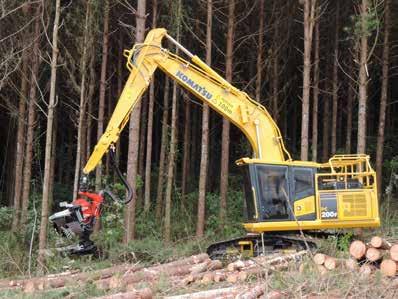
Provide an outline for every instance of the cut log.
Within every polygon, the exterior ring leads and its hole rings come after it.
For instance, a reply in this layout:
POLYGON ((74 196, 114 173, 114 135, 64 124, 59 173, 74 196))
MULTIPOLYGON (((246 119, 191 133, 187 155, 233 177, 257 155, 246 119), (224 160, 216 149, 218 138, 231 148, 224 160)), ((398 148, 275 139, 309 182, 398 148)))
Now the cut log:
POLYGON ((380 267, 380 269, 383 275, 387 276, 392 277, 396 276, 397 274, 398 267, 397 262, 390 259, 385 259, 381 262, 380 267))
POLYGON ((35 290, 38 290, 54 288, 60 288, 65 286, 69 284, 77 284, 75 283, 83 284, 89 281, 93 281, 106 278, 119 273, 134 272, 142 268, 142 266, 123 264, 99 270, 92 272, 70 272, 70 275, 65 272, 58 274, 51 274, 47 276, 33 278, 29 279, 21 280, 10 281, 10 286, 15 287, 20 287, 26 292, 31 292, 35 290))
POLYGON ((236 283, 238 281, 239 277, 239 272, 235 272, 227 274, 226 281, 230 283, 236 283))
POLYGON ((376 248, 371 247, 367 249, 366 254, 366 259, 370 262, 374 262, 380 260, 382 257, 382 252, 381 250, 376 248))
POLYGON ((209 260, 207 260, 199 264, 197 264, 191 267, 190 270, 191 274, 195 275, 196 274, 201 273, 206 271, 211 261, 209 260))
MULTIPOLYGON (((172 264, 172 266, 169 264, 162 265, 148 268, 144 268, 143 270, 132 273, 128 273, 121 276, 114 276, 109 279, 109 288, 116 288, 131 284, 137 283, 141 281, 152 282, 156 281, 163 275, 170 277, 175 276, 182 276, 190 274, 192 269, 192 264, 172 264)), ((107 283, 103 284, 103 283, 99 281, 95 283, 99 289, 103 285, 107 286, 107 283)), ((195 274, 201 274, 197 273, 195 274)))
POLYGON ((265 286, 263 285, 257 285, 253 287, 237 295, 239 296, 236 296, 240 299, 255 299, 263 295, 265 291, 265 286))
POLYGON ((278 299, 287 298, 286 294, 280 291, 274 290, 266 294, 265 298, 268 299, 278 299))
POLYGON ((223 272, 216 272, 214 276, 214 282, 217 282, 215 283, 221 282, 226 280, 226 276, 228 276, 223 272))
POLYGON ((325 260, 324 265, 327 270, 331 270, 336 269, 337 266, 341 264, 341 261, 333 257, 328 256, 325 260))
POLYGON ((346 268, 353 271, 358 269, 359 268, 357 260, 355 260, 351 258, 345 260, 345 264, 346 268))
POLYGON ((183 295, 173 296, 164 297, 164 299, 204 299, 223 298, 225 297, 230 298, 235 298, 237 294, 241 291, 241 287, 235 287, 222 288, 191 293, 183 295))
POLYGON ((100 297, 96 297, 96 299, 152 299, 153 297, 153 295, 151 289, 147 288, 143 288, 145 289, 137 290, 129 291, 129 292, 113 294, 100 297))
POLYGON ((182 282, 183 285, 187 285, 194 282, 198 281, 203 280, 204 276, 210 272, 216 270, 222 269, 222 265, 221 261, 217 260, 211 260, 207 265, 207 272, 196 273, 194 273, 198 271, 191 271, 191 273, 185 277, 183 281, 182 282))
POLYGON ((357 241, 353 241, 350 246, 349 251, 352 257, 358 260, 362 259, 365 256, 366 252, 366 247, 365 243, 359 240, 355 240, 357 241))
POLYGON ((391 244, 389 242, 378 236, 373 236, 370 242, 370 243, 372 247, 377 248, 383 249, 387 250, 391 248, 391 244))
POLYGON ((212 272, 208 272, 204 274, 202 279, 201 282, 203 284, 208 284, 213 282, 214 280, 214 276, 216 275, 212 272))
POLYGON ((397 261, 398 261, 398 244, 394 244, 390 249, 390 256, 392 260, 397 261))
POLYGON ((326 255, 321 253, 317 253, 316 255, 315 253, 313 260, 315 264, 319 265, 323 265, 326 259, 326 255))
POLYGON ((228 263, 227 270, 231 272, 238 271, 246 266, 246 265, 245 261, 240 260, 233 262, 229 264, 228 263))
POLYGON ((263 266, 265 267, 268 266, 280 264, 286 262, 294 261, 298 261, 302 259, 302 257, 308 254, 307 250, 304 250, 290 254, 284 255, 269 259, 264 259, 264 257, 256 257, 252 259, 254 260, 256 265, 263 266))
POLYGON ((212 260, 209 264, 207 270, 209 271, 222 269, 223 267, 222 262, 219 260, 212 260))
POLYGON ((323 265, 317 265, 317 269, 321 276, 323 276, 327 274, 328 272, 327 268, 323 265))

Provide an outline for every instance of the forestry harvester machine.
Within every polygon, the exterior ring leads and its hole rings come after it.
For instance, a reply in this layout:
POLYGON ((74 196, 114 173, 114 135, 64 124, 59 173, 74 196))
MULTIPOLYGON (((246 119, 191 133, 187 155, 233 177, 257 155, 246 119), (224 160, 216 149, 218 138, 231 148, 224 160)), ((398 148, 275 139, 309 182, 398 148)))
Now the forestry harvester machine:
MULTIPOLYGON (((310 238, 305 238, 303 232, 322 231, 333 229, 375 227, 380 225, 375 171, 371 167, 368 154, 334 155, 325 163, 319 163, 293 160, 285 147, 281 132, 265 107, 253 100, 244 92, 233 86, 207 65, 197 56, 192 54, 169 35, 165 29, 159 28, 150 31, 147 35, 145 41, 124 52, 130 74, 104 134, 101 137, 83 170, 81 196, 87 196, 90 200, 80 198, 69 204, 64 204, 66 210, 57 213, 49 218, 57 230, 65 236, 76 235, 81 236, 81 242, 70 250, 71 253, 83 254, 92 252, 96 248, 89 238, 95 219, 99 217, 104 194, 112 194, 107 191, 97 194, 87 193, 87 176, 100 162, 104 154, 109 152, 112 159, 115 145, 135 106, 148 87, 156 69, 160 69, 170 78, 238 127, 247 138, 253 150, 253 157, 240 159, 235 162, 244 172, 244 192, 247 219, 243 225, 249 234, 241 238, 212 244, 208 249, 209 256, 218 257, 232 251, 239 252, 250 256, 262 254, 276 250, 305 249, 316 246, 310 238), (171 52, 160 44, 164 37, 187 56, 187 60, 171 52)), ((128 190, 125 204, 133 199, 133 192, 114 163, 118 173, 128 190)))

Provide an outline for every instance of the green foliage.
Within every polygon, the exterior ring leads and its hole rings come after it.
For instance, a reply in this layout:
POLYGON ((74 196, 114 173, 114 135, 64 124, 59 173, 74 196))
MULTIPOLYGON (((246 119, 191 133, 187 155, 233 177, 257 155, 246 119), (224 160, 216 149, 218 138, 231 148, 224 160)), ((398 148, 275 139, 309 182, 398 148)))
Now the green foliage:
POLYGON ((342 234, 338 235, 337 242, 337 247, 340 251, 347 252, 348 252, 349 247, 354 237, 354 233, 352 231, 342 234))
POLYGON ((0 231, 8 229, 11 225, 13 214, 14 209, 9 207, 0 207, 0 231))
POLYGON ((343 29, 346 33, 348 35, 348 39, 356 40, 364 36, 369 38, 380 26, 380 13, 378 10, 380 8, 369 3, 369 8, 367 11, 367 15, 364 17, 359 14, 350 16, 350 24, 344 27, 343 29), (364 20, 364 26, 361 25, 364 20))

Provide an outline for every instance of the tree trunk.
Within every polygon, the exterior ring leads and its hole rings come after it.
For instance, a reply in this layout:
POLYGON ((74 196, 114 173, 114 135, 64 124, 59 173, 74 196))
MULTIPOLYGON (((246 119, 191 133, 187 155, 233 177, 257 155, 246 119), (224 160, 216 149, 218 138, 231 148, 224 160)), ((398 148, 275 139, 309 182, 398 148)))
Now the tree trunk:
MULTIPOLYGON (((139 140, 140 140, 139 150, 138 163, 138 174, 142 182, 145 174, 145 166, 144 161, 145 163, 146 142, 147 128, 148 104, 147 95, 143 95, 141 102, 141 119, 140 136, 139 140)), ((141 207, 144 203, 143 194, 144 191, 141 185, 137 190, 137 197, 136 204, 141 207)))
POLYGON ((336 154, 337 130, 337 123, 338 101, 338 60, 339 32, 339 1, 336 1, 335 28, 334 50, 333 63, 333 85, 332 108, 332 117, 331 140, 331 153, 332 155, 336 154))
POLYGON ((25 134, 25 127, 26 101, 29 81, 27 76, 28 72, 28 59, 29 55, 27 49, 23 53, 22 67, 20 95, 18 113, 18 126, 17 131, 16 154, 15 164, 14 187, 14 198, 13 202, 14 208, 14 214, 11 228, 13 232, 16 232, 19 226, 19 222, 21 209, 21 198, 22 186, 23 170, 24 152, 25 142, 24 138, 25 134))
POLYGON ((259 28, 258 45, 257 62, 256 91, 256 100, 261 103, 261 93, 262 77, 262 73, 264 61, 263 62, 264 50, 263 40, 264 38, 264 0, 260 0, 259 7, 259 28))
POLYGON ((311 51, 313 32, 314 22, 315 6, 316 0, 305 0, 304 3, 304 55, 303 78, 303 84, 302 107, 302 112, 301 135, 301 160, 305 161, 308 160, 308 142, 309 120, 309 115, 311 79, 310 75, 311 73, 311 51))
MULTIPOLYGON (((313 103, 312 126, 312 161, 316 162, 318 157, 318 115, 319 83, 319 78, 320 74, 319 65, 319 52, 320 42, 319 25, 320 21, 318 18, 315 25, 315 37, 314 60, 314 78, 313 99, 313 103)), ((318 13, 317 16, 319 18, 318 13)))
MULTIPOLYGON (((224 118, 223 121, 222 139, 221 160, 221 167, 220 190, 220 221, 222 227, 225 221, 226 216, 227 202, 228 181, 229 163, 229 155, 230 133, 230 122, 224 118)), ((230 0, 228 10, 228 23, 227 38, 226 61, 226 80, 231 83, 232 82, 233 66, 233 53, 234 31, 234 25, 235 21, 234 18, 235 0, 230 0)))
POLYGON ((390 0, 385 0, 385 6, 384 13, 385 11, 384 32, 383 53, 382 60, 383 64, 382 69, 382 84, 380 102, 379 121, 379 125, 377 138, 376 161, 376 166, 377 180, 378 192, 380 196, 382 193, 382 169, 383 159, 384 139, 384 135, 386 115, 387 100, 388 94, 389 70, 389 46, 390 24, 390 0))
POLYGON ((322 120, 323 124, 322 141, 322 159, 324 162, 328 161, 329 157, 330 135, 330 125, 329 127, 330 119, 330 97, 329 93, 330 87, 329 83, 325 83, 325 87, 326 91, 322 96, 323 104, 323 111, 322 120))
MULTIPOLYGON (((175 160, 177 145, 177 124, 178 112, 177 107, 178 91, 177 84, 175 81, 173 84, 172 106, 171 119, 171 129, 170 148, 168 158, 167 177, 165 199, 165 214, 164 237, 164 241, 168 244, 171 240, 171 204, 173 185, 174 174, 175 160)), ((180 19, 182 15, 181 14, 181 0, 178 0, 177 4, 176 19, 177 17, 176 32, 176 38, 177 42, 180 42, 180 29, 181 23, 180 19)))
MULTIPOLYGON (((203 103, 202 126, 201 149, 200 171, 199 178, 199 183, 198 206, 197 218, 196 237, 202 237, 204 233, 205 219, 205 207, 206 187, 208 163, 209 137, 209 106, 203 103)), ((207 0, 207 15, 206 38, 206 64, 210 66, 211 65, 212 49, 212 28, 213 6, 212 0, 207 0)))
POLYGON ((38 261, 39 269, 44 270, 45 258, 44 248, 45 249, 47 242, 48 209, 49 201, 51 166, 51 160, 53 131, 54 111, 56 103, 55 99, 57 70, 58 46, 58 34, 60 11, 60 0, 56 0, 55 15, 54 23, 53 27, 52 46, 51 72, 50 83, 50 96, 48 105, 47 122, 46 137, 45 150, 44 169, 43 192, 41 208, 41 215, 39 239, 39 248, 38 261))
POLYGON ((41 5, 38 5, 36 12, 37 20, 36 18, 34 31, 35 41, 33 47, 31 75, 29 96, 28 115, 27 134, 26 138, 25 161, 23 173, 23 181, 22 196, 20 225, 24 226, 26 224, 27 216, 27 212, 29 204, 29 199, 31 183, 31 177, 33 154, 33 146, 34 130, 36 118, 36 103, 35 105, 36 98, 38 74, 40 61, 40 23, 41 5))
POLYGON ((276 25, 274 29, 273 47, 272 54, 272 81, 271 79, 272 85, 272 117, 274 118, 275 122, 278 122, 279 116, 279 111, 280 107, 278 107, 279 97, 279 91, 280 93, 279 86, 279 46, 280 46, 277 41, 278 41, 279 35, 279 25, 276 25))
POLYGON ((184 120, 184 131, 183 152, 182 175, 181 191, 183 200, 183 204, 184 203, 187 190, 187 186, 189 175, 189 161, 191 157, 190 153, 191 125, 191 103, 188 95, 184 92, 184 98, 186 99, 185 103, 184 120))
POLYGON ((367 122, 366 124, 367 96, 368 98, 367 91, 368 79, 367 73, 368 45, 367 36, 368 32, 367 28, 368 8, 368 0, 362 0, 362 3, 360 11, 361 21, 360 53, 359 68, 359 96, 358 119, 357 154, 365 153, 366 147, 366 134, 367 122))
POLYGON ((86 11, 85 22, 83 42, 83 49, 81 61, 80 76, 81 74, 80 91, 79 112, 78 127, 77 140, 76 153, 75 168, 74 179, 73 194, 73 198, 76 198, 78 190, 79 184, 79 179, 81 164, 82 141, 82 137, 83 123, 86 112, 86 106, 87 102, 85 88, 86 90, 86 73, 88 41, 90 33, 89 26, 91 15, 91 6, 90 1, 87 2, 86 11))
MULTIPOLYGON (((155 93, 154 79, 151 80, 149 91, 148 116, 147 129, 147 134, 146 155, 145 172, 145 176, 144 180, 145 184, 144 199, 144 210, 145 212, 149 211, 150 206, 151 202, 150 198, 151 192, 151 175, 152 155, 152 151, 153 125, 155 93)), ((158 6, 157 0, 152 0, 152 28, 156 28, 157 22, 157 4, 158 6)))
MULTIPOLYGON (((89 70, 90 68, 89 75, 89 84, 87 98, 87 105, 86 128, 86 148, 81 148, 87 153, 85 154, 86 160, 83 160, 84 163, 86 163, 89 156, 90 156, 91 150, 92 122, 93 102, 93 98, 96 84, 95 55, 95 49, 92 45, 92 50, 90 55, 89 70)), ((91 46, 93 42, 94 42, 92 38, 91 41, 91 46)))
MULTIPOLYGON (((347 154, 351 153, 352 145, 351 147, 352 141, 352 128, 353 106, 354 92, 353 87, 352 87, 350 82, 347 82, 348 85, 347 90, 348 88, 347 95, 347 109, 346 130, 346 139, 345 150, 347 154)), ((353 75, 353 63, 354 62, 350 61, 349 72, 350 70, 350 75, 353 75)))
MULTIPOLYGON (((107 66, 108 54, 109 34, 108 36, 109 28, 109 0, 106 0, 104 8, 104 19, 102 53, 101 71, 100 80, 100 86, 98 108, 98 115, 97 140, 99 140, 103 133, 104 129, 104 113, 105 107, 106 85, 106 80, 107 66)), ((103 168, 102 163, 99 163, 96 168, 95 184, 95 188, 97 192, 101 189, 102 169, 103 168)))
POLYGON ((167 76, 165 79, 163 107, 161 142, 161 147, 159 160, 158 179, 157 189, 156 206, 156 218, 161 219, 162 212, 163 208, 163 196, 164 186, 165 170, 166 154, 167 142, 168 128, 169 100, 169 94, 170 86, 169 79, 167 76))
MULTIPOLYGON (((118 52, 117 73, 117 95, 119 98, 122 92, 123 78, 123 70, 122 66, 123 60, 123 51, 124 47, 123 42, 123 36, 120 32, 118 46, 118 52)), ((116 165, 119 166, 120 162, 120 139, 118 139, 116 149, 116 165)))
MULTIPOLYGON (((133 189, 135 199, 136 197, 136 183, 138 167, 138 150, 140 126, 141 105, 140 101, 138 101, 131 115, 129 126, 129 139, 128 150, 127 173, 127 179, 133 189)), ((124 238, 124 242, 127 243, 135 238, 135 212, 136 202, 134 198, 127 206, 125 210, 125 226, 126 228, 124 238)), ((136 38, 135 42, 139 43, 144 41, 146 14, 146 0, 138 0, 136 16, 136 38)))

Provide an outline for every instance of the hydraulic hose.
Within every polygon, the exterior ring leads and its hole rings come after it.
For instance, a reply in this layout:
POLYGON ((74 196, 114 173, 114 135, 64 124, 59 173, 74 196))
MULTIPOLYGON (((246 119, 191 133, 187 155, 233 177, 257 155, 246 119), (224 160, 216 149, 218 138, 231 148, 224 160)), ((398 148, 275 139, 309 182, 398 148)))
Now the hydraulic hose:
POLYGON ((101 191, 102 194, 107 195, 115 201, 117 201, 123 204, 127 204, 131 201, 132 201, 134 197, 134 193, 133 189, 129 184, 125 177, 123 175, 118 166, 116 162, 115 152, 115 148, 113 144, 110 148, 109 152, 111 163, 114 169, 120 180, 125 187, 127 191, 127 195, 125 199, 124 200, 120 198, 110 191, 106 189, 102 190, 101 191))

